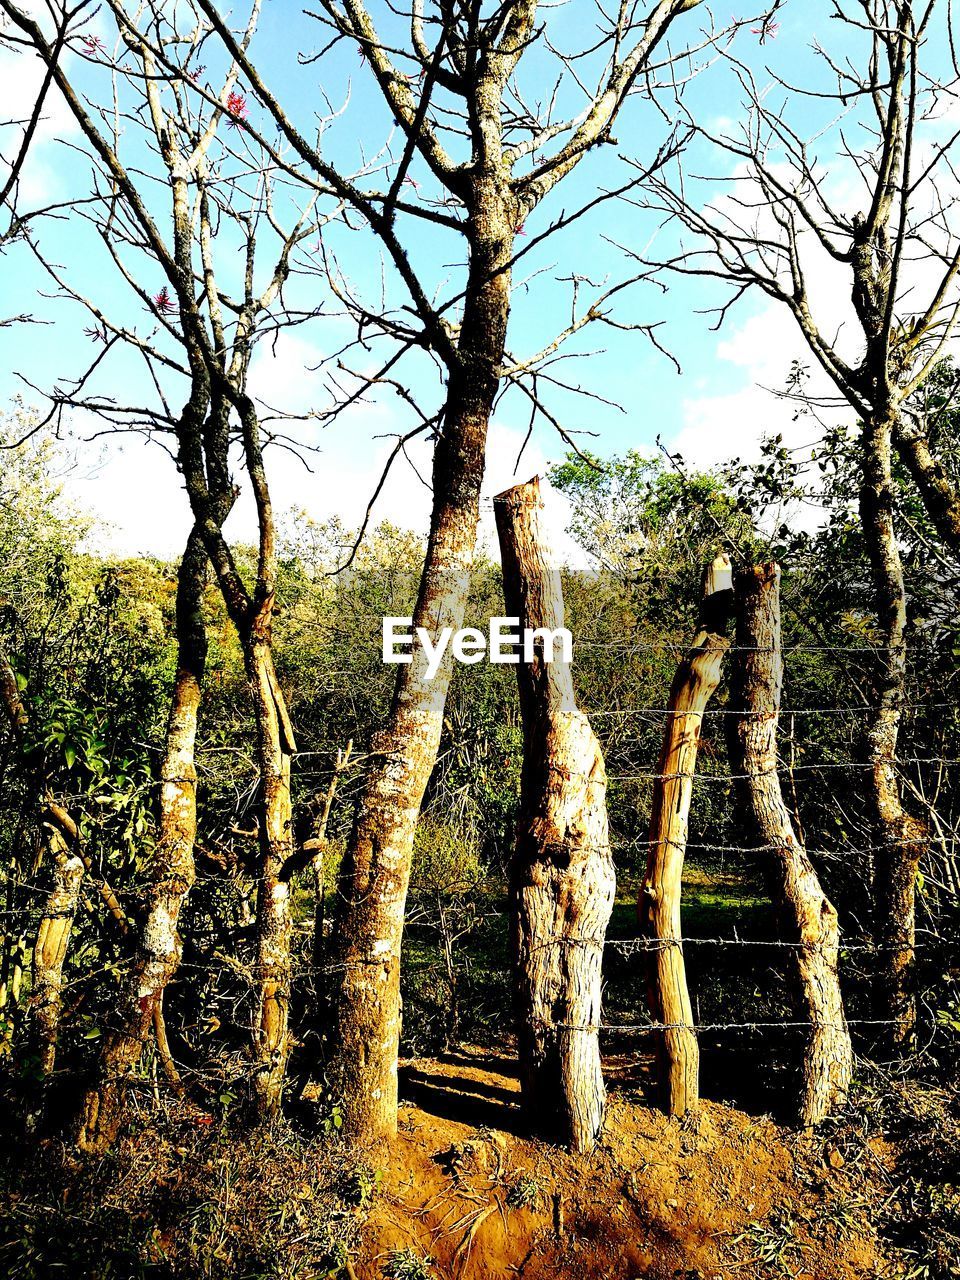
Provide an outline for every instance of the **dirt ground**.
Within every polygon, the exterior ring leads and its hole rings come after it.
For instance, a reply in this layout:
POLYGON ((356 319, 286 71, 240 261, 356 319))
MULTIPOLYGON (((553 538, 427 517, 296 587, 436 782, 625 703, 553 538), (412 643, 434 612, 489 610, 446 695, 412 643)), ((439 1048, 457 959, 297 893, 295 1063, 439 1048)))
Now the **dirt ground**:
POLYGON ((512 1061, 465 1049, 440 1060, 417 1060, 402 1067, 403 1104, 398 1141, 380 1155, 384 1179, 353 1264, 357 1280, 379 1280, 383 1275, 416 1276, 416 1259, 431 1259, 428 1275, 456 1280, 594 1278, 598 1280, 791 1276, 799 1280, 852 1280, 879 1274, 879 1254, 865 1205, 863 1165, 850 1163, 828 1140, 807 1138, 762 1119, 707 1101, 695 1118, 673 1122, 640 1100, 629 1087, 636 1064, 624 1059, 607 1065, 613 1088, 603 1140, 589 1157, 578 1157, 520 1136, 516 1068, 512 1061))
MULTIPOLYGON (((291 1115, 268 1131, 253 1131, 178 1100, 138 1094, 118 1149, 101 1159, 81 1159, 63 1138, 47 1137, 26 1153, 16 1140, 0 1144, 0 1276, 30 1280, 65 1274, 81 1280, 559 1280, 850 1280, 902 1276, 914 1265, 887 1259, 891 1220, 926 1229, 944 1218, 938 1202, 928 1204, 884 1127, 881 1108, 867 1099, 811 1137, 715 1101, 705 1101, 694 1118, 670 1121, 649 1102, 650 1057, 624 1054, 604 1059, 611 1095, 603 1140, 584 1158, 524 1136, 515 1059, 468 1047, 438 1059, 419 1059, 402 1064, 400 1126, 397 1140, 380 1149, 358 1150, 337 1139, 328 1102, 308 1089, 291 1115)), ((940 1158, 956 1148, 946 1094, 909 1092, 908 1122, 897 1122, 921 1166, 942 1182, 952 1176, 940 1158)), ((916 1251, 923 1238, 915 1231, 901 1242, 916 1251)))

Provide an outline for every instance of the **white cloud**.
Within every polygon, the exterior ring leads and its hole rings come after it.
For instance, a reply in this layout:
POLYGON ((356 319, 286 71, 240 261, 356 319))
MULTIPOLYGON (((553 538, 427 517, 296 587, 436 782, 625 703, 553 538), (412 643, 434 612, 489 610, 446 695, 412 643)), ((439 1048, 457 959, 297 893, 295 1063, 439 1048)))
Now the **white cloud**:
MULTIPOLYGON (((55 85, 51 85, 43 106, 43 112, 35 134, 30 154, 21 172, 20 195, 26 208, 56 198, 61 190, 56 156, 53 149, 58 140, 76 134, 78 127, 72 114, 55 85)), ((24 49, 0 45, 0 133, 0 151, 4 157, 17 156, 26 121, 30 118, 43 80, 45 68, 38 56, 24 49)), ((46 12, 46 7, 33 1, 22 7, 40 19, 46 12)), ((68 69, 74 60, 67 50, 62 55, 63 66, 68 69)), ((4 176, 8 171, 5 165, 0 171, 4 176)))
MULTIPOLYGON (((103 549, 119 555, 152 554, 173 559, 181 552, 192 521, 183 483, 171 458, 158 446, 136 438, 112 438, 103 445, 100 462, 74 475, 70 489, 78 502, 98 515, 105 525, 98 539, 103 549)), ((299 508, 317 520, 339 515, 348 529, 357 528, 395 443, 395 435, 377 440, 375 433, 397 430, 398 424, 382 406, 360 406, 352 418, 322 432, 316 452, 268 448, 266 461, 275 510, 280 520, 299 508)), ((497 556, 492 496, 518 482, 539 474, 543 482, 545 518, 555 561, 582 562, 582 555, 566 531, 570 511, 566 499, 544 480, 551 461, 535 439, 526 446, 518 469, 516 463, 526 431, 495 422, 490 428, 487 468, 481 503, 481 545, 489 555, 497 556)), ((373 511, 371 526, 386 521, 425 535, 430 516, 431 443, 418 438, 396 459, 373 511)), ((240 467, 234 468, 242 491, 224 531, 234 541, 253 541, 256 536, 255 508, 240 467)))
MULTIPOLYGON (((737 457, 747 461, 757 459, 763 438, 781 433, 788 447, 809 443, 820 432, 814 419, 798 413, 799 404, 776 395, 776 391, 785 387, 792 360, 799 360, 810 369, 806 389, 813 396, 836 396, 836 390, 823 371, 813 365, 810 353, 792 316, 785 307, 772 302, 718 344, 716 357, 744 371, 741 387, 720 395, 703 394, 682 400, 682 428, 669 444, 693 467, 701 470, 737 457)), ((830 422, 839 422, 851 416, 845 404, 819 411, 830 422)))
MULTIPOLYGON (((682 400, 682 427, 670 443, 693 467, 708 467, 735 457, 755 460, 765 437, 781 433, 789 446, 807 443, 818 433, 815 420, 798 413, 798 404, 775 394, 785 388, 794 360, 809 370, 805 390, 811 398, 825 401, 838 399, 837 389, 811 353, 797 323, 785 304, 772 300, 748 318, 735 325, 731 320, 716 346, 716 361, 737 367, 743 374, 739 387, 720 394, 702 393, 682 400)), ((799 236, 804 262, 804 277, 813 316, 827 340, 846 361, 856 362, 862 337, 851 302, 848 270, 834 262, 810 232, 799 236)), ((851 411, 839 402, 819 410, 831 424, 849 419, 851 411)))

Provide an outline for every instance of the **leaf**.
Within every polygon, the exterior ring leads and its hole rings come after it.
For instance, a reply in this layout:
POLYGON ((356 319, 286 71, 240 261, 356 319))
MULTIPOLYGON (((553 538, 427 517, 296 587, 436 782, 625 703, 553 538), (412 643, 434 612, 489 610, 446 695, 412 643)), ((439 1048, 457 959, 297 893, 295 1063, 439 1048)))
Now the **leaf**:
POLYGON ((64 746, 64 755, 68 768, 72 768, 76 760, 76 749, 73 744, 67 743, 64 746))

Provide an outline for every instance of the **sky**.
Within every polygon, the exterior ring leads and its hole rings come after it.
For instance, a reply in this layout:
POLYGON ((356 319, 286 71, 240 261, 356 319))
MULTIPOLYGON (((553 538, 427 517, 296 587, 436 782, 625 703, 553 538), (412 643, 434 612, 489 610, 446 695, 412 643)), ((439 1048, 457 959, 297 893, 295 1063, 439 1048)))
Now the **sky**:
MULTIPOLYGON (((570 345, 583 356, 556 368, 603 400, 558 392, 550 406, 582 445, 603 456, 634 448, 653 452, 658 436, 696 469, 758 453, 762 436, 779 432, 798 446, 810 438, 811 425, 773 391, 784 386, 793 360, 810 361, 791 317, 770 299, 751 294, 730 312, 718 333, 710 312, 727 294, 707 280, 671 277, 667 287, 642 283, 622 295, 615 314, 622 323, 657 324, 656 337, 679 361, 681 372, 642 333, 594 325, 570 345)), ((289 419, 284 428, 301 444, 297 453, 276 446, 267 456, 276 507, 322 519, 336 513, 349 528, 358 524, 394 439, 415 421, 397 396, 378 395, 328 427, 302 417, 326 404, 329 388, 317 366, 348 337, 345 323, 329 313, 258 346, 251 374, 253 392, 289 419)), ((100 517, 99 542, 110 553, 177 556, 189 525, 188 501, 168 450, 136 433, 103 434, 103 422, 75 414, 64 450, 73 460, 70 495, 100 517)), ((608 202, 542 247, 533 247, 516 269, 509 349, 520 358, 540 348, 569 318, 570 274, 577 273, 604 287, 638 271, 628 253, 666 258, 683 244, 659 212, 636 202, 608 202)), ((342 42, 320 64, 297 67, 297 54, 317 45, 317 29, 294 4, 266 3, 253 54, 294 118, 310 123, 324 112, 324 94, 337 113, 324 137, 325 154, 347 170, 378 152, 390 130, 377 89, 357 50, 342 42)), ((11 408, 15 396, 42 408, 44 389, 80 372, 91 360, 90 320, 76 302, 61 298, 23 245, 13 245, 0 261, 0 312, 31 311, 44 323, 0 327, 0 405, 11 408)), ((646 101, 632 101, 618 120, 616 144, 587 158, 525 225, 517 248, 533 241, 551 221, 626 179, 626 155, 647 159, 665 135, 664 118, 646 101)), ((147 332, 151 319, 94 243, 88 225, 76 214, 41 224, 38 242, 70 283, 138 332, 147 332)), ((759 29, 740 31, 735 50, 766 93, 777 93, 768 66, 791 82, 821 75, 811 45, 832 35, 827 2, 785 0, 775 38, 761 41, 759 29)), ((550 425, 539 421, 518 462, 528 425, 528 406, 517 393, 502 397, 492 422, 484 497, 483 539, 492 539, 491 495, 517 481, 545 472, 567 447, 550 425)), ((75 124, 63 103, 51 100, 20 191, 23 205, 49 203, 89 189, 89 171, 75 124)), ((429 448, 415 442, 394 469, 373 516, 423 531, 429 515, 429 448)), ((722 61, 706 66, 684 91, 687 108, 716 132, 736 121, 741 97, 734 73, 722 61)), ((357 289, 375 298, 383 282, 391 305, 403 304, 402 290, 364 232, 330 233, 344 271, 357 289)), ((412 260, 442 297, 455 292, 458 272, 456 236, 406 220, 405 232, 412 260)), ((39 76, 37 63, 20 54, 0 50, 0 121, 21 116, 39 76)), ((124 356, 98 374, 100 394, 139 405, 145 397, 143 364, 124 356)), ((826 255, 812 257, 809 270, 815 295, 825 300, 855 342, 842 280, 826 255)), ((86 58, 77 39, 66 65, 93 101, 109 102, 109 78, 99 54, 86 58)), ((586 0, 569 0, 550 14, 552 40, 569 48, 579 39, 586 0)), ((433 403, 441 388, 427 364, 414 362, 405 378, 419 401, 433 403)), ((729 157, 703 143, 691 160, 702 171, 737 180, 729 157)), ((546 506, 560 554, 567 553, 565 501, 550 491, 546 506)), ((234 539, 252 536, 253 505, 244 494, 226 528, 234 539)), ((530 97, 544 96, 552 68, 531 59, 524 87, 530 97)), ((155 163, 129 126, 124 130, 127 164, 146 169, 155 163)), ((672 46, 696 38, 706 14, 695 10, 677 21, 672 46)), ((143 261, 138 282, 150 294, 163 280, 143 261)), ((83 34, 113 40, 101 12, 83 34)), ((376 350, 351 355, 355 367, 375 367, 376 350)), ((831 175, 839 199, 860 197, 831 175)), ((293 286, 304 299, 317 284, 304 279, 293 286)), ((386 5, 372 0, 371 14, 385 23, 386 5)), ((173 405, 184 397, 174 378, 168 391, 173 405)), ((721 201, 736 181, 703 196, 721 201)), ((814 123, 816 109, 805 104, 798 114, 814 123)), ((430 176, 414 169, 426 194, 430 176)), ((576 85, 564 86, 576 110, 576 85)))

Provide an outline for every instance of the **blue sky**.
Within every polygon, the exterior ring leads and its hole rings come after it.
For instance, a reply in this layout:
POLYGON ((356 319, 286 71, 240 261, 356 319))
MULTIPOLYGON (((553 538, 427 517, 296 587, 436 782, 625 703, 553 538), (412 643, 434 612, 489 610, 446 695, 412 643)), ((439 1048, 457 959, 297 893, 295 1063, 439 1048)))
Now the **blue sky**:
MULTIPOLYGON (((708 465, 734 453, 751 453, 768 430, 795 430, 793 411, 757 384, 783 386, 792 359, 803 352, 790 320, 761 297, 747 297, 717 335, 704 311, 725 295, 708 281, 671 278, 666 291, 646 283, 623 294, 614 314, 624 322, 662 324, 657 335, 681 363, 682 374, 640 334, 593 325, 568 348, 593 354, 561 365, 562 373, 623 408, 562 393, 552 394, 550 405, 564 426, 600 455, 653 446, 657 434, 681 449, 692 464, 708 465)), ((539 349, 568 320, 571 271, 612 284, 636 271, 615 244, 655 257, 668 256, 681 242, 655 211, 612 200, 524 257, 517 267, 509 347, 519 359, 539 349)), ((321 106, 318 84, 340 112, 324 137, 325 155, 348 171, 382 147, 390 126, 378 90, 356 47, 344 41, 319 64, 298 66, 297 50, 307 52, 322 39, 317 25, 286 0, 267 0, 254 49, 263 73, 296 121, 306 129, 321 106)), ((109 523, 104 543, 118 550, 177 554, 187 526, 187 508, 174 467, 162 451, 140 438, 96 438, 98 423, 78 418, 73 443, 64 447, 77 460, 71 490, 109 523)), ((318 519, 334 513, 355 524, 394 434, 415 421, 396 397, 382 397, 330 428, 295 423, 290 430, 307 445, 307 466, 278 449, 269 457, 278 508, 302 507, 318 519)), ((18 246, 3 259, 5 310, 34 311, 45 324, 0 329, 0 398, 6 406, 17 393, 33 404, 43 403, 21 378, 43 388, 80 371, 91 358, 90 320, 75 303, 58 299, 25 248, 18 246)), ((627 179, 626 155, 647 161, 666 134, 663 116, 647 101, 632 99, 614 129, 618 143, 590 155, 529 219, 517 248, 528 245, 552 220, 627 179)), ((310 367, 345 341, 344 322, 321 318, 260 349, 253 370, 254 389, 273 405, 294 414, 324 407, 327 392, 310 367)), ((152 319, 112 267, 85 224, 76 215, 41 227, 40 244, 71 282, 123 322, 148 333, 152 319)), ((775 41, 743 29, 733 47, 763 85, 771 65, 789 81, 823 82, 810 42, 835 37, 828 3, 786 0, 775 41)), ((44 201, 89 189, 89 167, 78 150, 81 142, 61 104, 53 103, 25 184, 25 197, 44 201)), ((401 225, 412 259, 441 297, 457 291, 462 250, 458 235, 408 218, 401 225)), ((406 296, 367 231, 330 235, 353 285, 373 299, 385 279, 388 301, 402 306, 406 296)), ((528 417, 528 403, 515 391, 501 400, 490 437, 488 495, 510 483, 528 417)), ((684 101, 698 119, 720 128, 739 116, 740 91, 731 70, 721 59, 686 86, 684 101)), ((423 528, 429 497, 414 468, 401 464, 376 514, 423 528)), ((144 404, 152 394, 139 359, 129 355, 104 368, 98 387, 121 401, 144 404)), ((4 54, 0 59, 0 118, 6 118, 28 91, 33 68, 4 54)), ((578 27, 593 5, 571 0, 548 13, 551 40, 568 50, 584 38, 578 27)), ((552 428, 541 421, 516 474, 522 480, 565 450, 552 428)), ((70 68, 92 99, 109 102, 108 72, 73 55, 70 68)), ((408 383, 423 404, 435 404, 440 384, 422 359, 409 362, 408 383)), ((703 143, 687 162, 691 172, 730 173, 730 159, 703 143)), ((532 98, 546 94, 552 70, 540 53, 525 67, 524 90, 532 98)), ((707 16, 705 9, 684 16, 675 24, 672 47, 695 39, 707 16)), ((128 163, 156 170, 156 163, 129 128, 123 140, 128 163)), ((133 267, 150 294, 164 282, 157 269, 143 259, 133 267)), ((250 531, 250 506, 241 504, 231 523, 235 537, 250 531)), ((220 245, 223 272, 235 276, 238 265, 226 234, 220 245)), ((317 298, 317 283, 300 280, 291 292, 306 305, 317 298)), ((90 28, 111 49, 113 37, 101 13, 90 28)), ((411 170, 425 195, 433 183, 421 165, 411 170)), ((807 101, 800 114, 805 125, 825 109, 807 101)), ((426 451, 410 450, 420 474, 428 474, 426 451)), ((571 81, 563 89, 574 111, 582 99, 571 81)), ((183 399, 175 378, 167 388, 175 405, 183 399)), ((387 6, 373 0, 370 12, 382 22, 387 6)), ((164 219, 158 187, 151 206, 164 219)), ((251 98, 251 120, 264 114, 251 98)), ((718 23, 735 15, 717 10, 718 23)))

